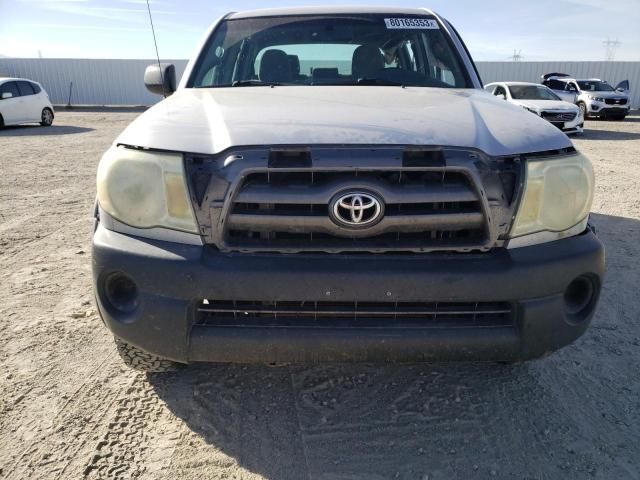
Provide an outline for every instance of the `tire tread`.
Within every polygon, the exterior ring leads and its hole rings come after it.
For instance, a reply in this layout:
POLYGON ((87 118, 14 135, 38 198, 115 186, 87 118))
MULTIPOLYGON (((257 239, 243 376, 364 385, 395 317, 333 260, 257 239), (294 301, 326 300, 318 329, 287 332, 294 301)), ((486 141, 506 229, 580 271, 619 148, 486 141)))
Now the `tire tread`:
POLYGON ((141 371, 152 373, 168 372, 178 370, 179 364, 170 360, 149 353, 116 337, 114 337, 115 342, 119 355, 128 367, 141 371))

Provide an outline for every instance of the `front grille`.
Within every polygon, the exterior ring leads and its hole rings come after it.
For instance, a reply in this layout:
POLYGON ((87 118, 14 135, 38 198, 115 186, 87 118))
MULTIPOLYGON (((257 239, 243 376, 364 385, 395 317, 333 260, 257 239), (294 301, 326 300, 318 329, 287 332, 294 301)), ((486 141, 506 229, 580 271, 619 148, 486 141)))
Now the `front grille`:
POLYGON ((577 112, 563 112, 543 111, 541 115, 544 119, 549 121, 553 123, 554 122, 565 122, 572 121, 577 117, 577 112))
POLYGON ((373 302, 278 301, 203 300, 198 304, 196 325, 216 327, 262 327, 266 326, 287 328, 409 328, 504 327, 513 325, 513 312, 511 304, 502 302, 373 302))
POLYGON ((604 102, 608 105, 626 105, 627 101, 627 99, 623 98, 606 98, 604 102))
MULTIPOLYGON (((510 228, 522 185, 523 156, 490 157, 480 152, 452 147, 408 146, 337 146, 247 147, 226 151, 214 156, 190 154, 184 157, 192 204, 203 242, 223 252, 253 252, 271 254, 313 253, 318 254, 354 254, 452 252, 458 253, 485 252, 496 246, 502 246, 510 228), (353 214, 345 198, 374 206, 353 223, 344 218, 353 214)), ((533 153, 529 155, 565 155, 571 152, 563 150, 533 153)))
POLYGON ((225 244, 232 249, 283 249, 297 251, 417 250, 439 248, 463 248, 474 249, 484 247, 488 237, 487 222, 480 197, 469 174, 459 171, 410 168, 401 170, 337 171, 298 171, 249 173, 239 186, 228 210, 225 225, 225 244), (331 201, 337 194, 353 190, 375 193, 383 200, 385 212, 380 222, 366 229, 349 229, 334 223, 329 212, 331 201))

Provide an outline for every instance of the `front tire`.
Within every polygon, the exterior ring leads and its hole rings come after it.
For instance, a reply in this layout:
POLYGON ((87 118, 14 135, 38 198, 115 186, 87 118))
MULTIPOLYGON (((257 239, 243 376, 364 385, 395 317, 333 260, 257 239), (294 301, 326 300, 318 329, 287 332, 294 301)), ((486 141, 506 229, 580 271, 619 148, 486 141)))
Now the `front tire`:
POLYGON ((588 116, 588 111, 585 103, 583 102, 578 102, 577 106, 579 107, 584 119, 586 120, 588 116))
POLYGON ((119 355, 127 366, 133 369, 145 372, 152 373, 168 372, 177 370, 180 364, 172 361, 146 352, 114 336, 115 342, 119 355))
POLYGON ((41 126, 45 126, 47 127, 52 125, 54 117, 53 111, 49 108, 47 107, 42 110, 41 116, 41 120, 40 124, 41 126))
POLYGON ((5 125, 4 124, 4 120, 1 114, 0 116, 0 129, 3 129, 5 125))

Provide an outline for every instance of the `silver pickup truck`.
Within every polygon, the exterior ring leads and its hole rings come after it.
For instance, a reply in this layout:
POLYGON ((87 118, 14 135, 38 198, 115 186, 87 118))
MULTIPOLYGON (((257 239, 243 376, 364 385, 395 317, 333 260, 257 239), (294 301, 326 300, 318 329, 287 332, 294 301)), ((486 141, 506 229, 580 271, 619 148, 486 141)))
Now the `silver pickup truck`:
POLYGON ((176 87, 175 67, 165 64, 150 66, 144 76, 148 89, 168 97, 141 115, 119 136, 101 160, 97 175, 97 201, 93 253, 95 296, 104 323, 114 334, 121 356, 131 367, 158 372, 191 362, 267 362, 482 360, 510 362, 539 357, 570 343, 586 330, 598 302, 604 268, 604 249, 587 222, 595 186, 591 163, 556 126, 483 90, 477 70, 460 36, 448 21, 428 10, 390 7, 322 7, 261 10, 228 14, 215 23, 176 87))

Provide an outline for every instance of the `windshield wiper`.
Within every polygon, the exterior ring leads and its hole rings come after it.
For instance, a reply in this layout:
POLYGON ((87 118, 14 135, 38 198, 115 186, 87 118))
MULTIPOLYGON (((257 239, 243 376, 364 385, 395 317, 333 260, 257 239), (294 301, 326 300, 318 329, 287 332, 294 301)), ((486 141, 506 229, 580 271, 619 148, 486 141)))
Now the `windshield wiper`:
POLYGON ((283 85, 278 82, 265 82, 261 80, 253 79, 248 80, 237 80, 231 83, 231 87, 259 86, 270 86, 270 87, 283 85))
POLYGON ((391 80, 376 78, 363 77, 358 79, 355 83, 358 85, 370 85, 393 86, 400 86, 404 88, 405 86, 403 83, 391 80))

